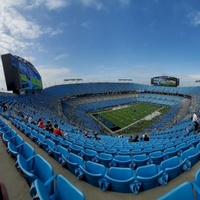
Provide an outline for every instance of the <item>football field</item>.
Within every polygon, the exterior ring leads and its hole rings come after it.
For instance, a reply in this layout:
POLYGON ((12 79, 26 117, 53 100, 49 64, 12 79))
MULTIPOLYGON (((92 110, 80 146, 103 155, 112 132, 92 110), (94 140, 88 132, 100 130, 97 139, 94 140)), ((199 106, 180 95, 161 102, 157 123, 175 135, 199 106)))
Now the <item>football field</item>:
POLYGON ((132 128, 137 129, 139 131, 149 126, 164 113, 165 113, 166 108, 162 105, 163 106, 147 103, 133 103, 135 104, 124 105, 120 105, 91 115, 96 119, 96 120, 108 130, 110 130, 110 132, 121 132, 123 129, 123 133, 128 131, 126 129, 130 130, 132 128))

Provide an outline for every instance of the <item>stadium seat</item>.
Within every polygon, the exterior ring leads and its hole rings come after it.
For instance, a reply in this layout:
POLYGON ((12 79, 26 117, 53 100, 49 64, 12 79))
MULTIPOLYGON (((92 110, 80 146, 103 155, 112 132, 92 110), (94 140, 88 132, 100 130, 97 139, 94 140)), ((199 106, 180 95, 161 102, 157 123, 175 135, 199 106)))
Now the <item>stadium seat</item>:
POLYGON ((195 196, 194 196, 192 184, 189 182, 185 182, 183 183, 164 195, 158 198, 157 200, 175 200, 179 199, 184 200, 195 200, 195 196))
POLYGON ((188 149, 183 152, 182 152, 180 156, 182 160, 185 160, 186 158, 186 162, 189 162, 191 167, 199 161, 200 152, 194 147, 192 147, 188 149))
POLYGON ((139 191, 143 191, 151 189, 160 185, 165 185, 167 182, 167 176, 164 175, 162 169, 160 172, 158 169, 156 165, 155 164, 145 165, 147 166, 138 167, 136 170, 136 181, 137 189, 139 190, 135 190, 135 193, 138 193, 139 191))
POLYGON ((123 193, 128 193, 133 192, 133 187, 134 177, 133 170, 129 168, 128 168, 113 167, 109 168, 104 178, 100 180, 99 181, 99 186, 102 191, 110 190, 111 191, 123 193))
POLYGON ((149 154, 151 164, 152 163, 158 165, 166 158, 166 153, 165 153, 161 151, 157 151, 153 152, 149 154))
POLYGON ((98 155, 96 155, 96 159, 97 157, 96 161, 108 168, 112 165, 111 164, 113 158, 112 154, 105 153, 101 153, 98 155))
POLYGON ((90 184, 94 186, 98 187, 99 185, 98 181, 104 177, 106 172, 106 167, 104 165, 96 163, 89 161, 88 161, 83 164, 85 165, 80 166, 80 169, 75 172, 76 174, 77 179, 83 179, 90 184))
POLYGON ((55 160, 61 164, 62 164, 62 157, 67 157, 69 153, 67 149, 64 147, 60 145, 57 145, 54 149, 53 151, 52 149, 53 156, 55 160))
POLYGON ((164 151, 167 155, 168 158, 170 158, 178 155, 178 151, 180 151, 174 147, 170 147, 164 150, 164 151))
POLYGON ((2 138, 3 143, 5 143, 7 145, 8 142, 13 138, 17 136, 17 134, 15 130, 11 129, 8 131, 3 133, 2 138))
POLYGON ((69 153, 67 157, 64 157, 63 155, 62 160, 62 165, 67 167, 67 168, 71 173, 75 175, 75 170, 80 167, 80 166, 84 164, 84 162, 83 158, 73 153, 69 153))
POLYGON ((166 159, 167 160, 162 161, 160 165, 160 169, 164 171, 168 176, 168 181, 169 181, 175 178, 180 175, 183 171, 183 166, 185 162, 181 162, 179 157, 178 156, 174 156, 174 157, 166 159))
POLYGON ((38 132, 36 130, 32 129, 31 134, 30 132, 29 138, 36 143, 37 143, 38 137, 38 132))
POLYGON ((50 200, 85 200, 85 197, 83 193, 78 189, 62 175, 58 175, 56 178, 55 188, 52 194, 48 194, 50 193, 48 192, 46 186, 43 182, 38 179, 34 181, 34 193, 32 193, 32 197, 33 199, 50 200))
POLYGON ((81 155, 81 151, 84 151, 84 147, 80 146, 75 144, 76 145, 72 145, 70 148, 71 152, 75 154, 80 156, 81 155))
POLYGON ((195 175, 194 181, 192 183, 195 189, 196 197, 197 200, 200 200, 200 169, 198 169, 195 175))
POLYGON ((42 149, 50 155, 54 154, 52 153, 54 149, 56 146, 54 142, 50 139, 46 139, 42 144, 42 149))
MULTIPOLYGON (((53 184, 52 180, 56 177, 55 176, 53 169, 49 163, 42 157, 39 155, 38 154, 31 158, 27 160, 25 160, 20 154, 17 156, 17 160, 19 167, 21 170, 26 180, 29 185, 30 186, 34 188, 34 186, 31 184, 37 179, 38 179, 44 184, 45 184, 49 195, 52 194, 53 190, 53 184), (27 163, 31 162, 32 163, 31 166, 27 163), (50 184, 48 183, 51 182, 50 184)), ((33 191, 35 190, 31 191, 33 189, 30 189, 31 193, 35 192, 33 191)))
POLYGON ((22 138, 22 137, 17 134, 15 137, 11 138, 9 142, 7 144, 7 152, 16 158, 19 152, 19 149, 20 147, 24 142, 22 138))
POLYGON ((133 164, 132 162, 133 168, 136 168, 142 166, 146 166, 144 165, 148 164, 149 160, 149 157, 145 154, 139 154, 141 155, 137 155, 133 156, 133 160, 132 158, 133 164))
POLYGON ((109 148, 105 150, 105 153, 112 154, 114 157, 117 153, 117 149, 113 148, 109 148))
POLYGON ((81 155, 85 161, 95 161, 95 160, 97 153, 96 151, 90 149, 86 149, 81 151, 81 155))
POLYGON ((17 148, 17 160, 15 164, 15 168, 16 167, 18 171, 22 171, 21 170, 18 164, 18 156, 19 154, 21 158, 22 157, 26 160, 29 167, 30 168, 32 164, 32 161, 28 162, 33 157, 35 156, 35 151, 31 145, 26 142, 25 142, 17 148))
POLYGON ((111 165, 111 166, 118 167, 130 167, 131 162, 132 164, 132 159, 130 155, 129 156, 127 155, 118 155, 114 157, 113 158, 111 165))

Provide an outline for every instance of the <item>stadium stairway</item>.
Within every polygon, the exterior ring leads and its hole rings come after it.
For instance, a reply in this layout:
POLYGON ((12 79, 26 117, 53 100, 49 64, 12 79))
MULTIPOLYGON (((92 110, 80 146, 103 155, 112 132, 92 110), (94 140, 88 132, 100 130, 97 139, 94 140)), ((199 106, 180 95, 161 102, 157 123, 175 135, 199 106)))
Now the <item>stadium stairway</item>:
MULTIPOLYGON (((22 133, 13 126, 10 121, 3 119, 7 123, 24 139, 24 141, 29 143, 35 150, 37 154, 39 154, 48 161, 53 168, 55 174, 61 174, 66 178, 80 190, 84 193, 86 200, 108 200, 112 199, 119 200, 123 199, 130 200, 134 199, 141 200, 147 199, 152 200, 156 199, 165 194, 182 183, 188 181, 193 181, 197 170, 200 168, 200 162, 194 165, 191 170, 184 173, 175 179, 169 182, 166 186, 162 186, 146 191, 140 193, 136 195, 129 193, 123 194, 125 193, 117 193, 108 191, 104 192, 97 188, 83 181, 76 180, 76 177, 67 170, 60 165, 57 161, 48 155, 45 151, 40 148, 32 141, 22 133)), ((5 184, 7 188, 9 195, 10 199, 17 200, 31 199, 29 192, 29 188, 22 175, 17 172, 14 165, 15 163, 14 159, 9 156, 6 152, 6 146, 0 141, 0 155, 1 159, 0 170, 0 178, 5 184)))

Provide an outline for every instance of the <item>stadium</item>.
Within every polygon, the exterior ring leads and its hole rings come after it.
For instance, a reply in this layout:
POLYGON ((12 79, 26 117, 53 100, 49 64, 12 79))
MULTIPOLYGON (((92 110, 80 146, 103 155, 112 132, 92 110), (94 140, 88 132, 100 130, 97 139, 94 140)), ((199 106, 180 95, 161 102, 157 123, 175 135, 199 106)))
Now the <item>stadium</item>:
POLYGON ((1 108, 0 133, 2 140, 0 147, 2 157, 0 176, 1 180, 6 186, 10 199, 68 199, 85 199, 89 200, 96 199, 148 199, 174 199, 181 195, 188 199, 194 199, 200 195, 198 191, 200 187, 198 175, 200 152, 200 138, 198 130, 194 130, 192 116, 194 112, 199 113, 200 87, 179 87, 179 78, 162 76, 152 78, 151 84, 147 85, 124 81, 108 82, 96 82, 56 85, 43 89, 40 74, 31 63, 21 57, 10 54, 4 54, 2 59, 7 89, 12 92, 0 92, 0 99, 1 108), (41 118, 46 125, 48 121, 59 126, 64 133, 64 136, 57 136, 43 128, 38 127, 37 121, 41 118), (134 138, 137 134, 140 139, 135 142, 128 142, 131 134, 134 138), (149 140, 145 141, 143 136, 148 135, 149 140), (170 191, 169 197, 162 197, 170 191))

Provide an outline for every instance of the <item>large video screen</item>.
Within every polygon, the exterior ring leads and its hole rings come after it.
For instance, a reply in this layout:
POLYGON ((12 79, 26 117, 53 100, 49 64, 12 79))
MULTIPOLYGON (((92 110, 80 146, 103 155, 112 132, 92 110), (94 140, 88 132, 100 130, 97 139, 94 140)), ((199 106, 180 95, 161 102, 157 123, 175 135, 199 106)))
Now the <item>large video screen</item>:
POLYGON ((155 86, 164 86, 175 87, 179 86, 179 79, 175 77, 167 76, 159 76, 157 77, 153 77, 151 80, 151 84, 155 86))
POLYGON ((1 56, 3 65, 7 88, 8 91, 12 91, 15 93, 22 94, 26 94, 39 92, 41 91, 43 87, 42 85, 42 81, 41 77, 39 73, 33 65, 28 61, 18 56, 10 54, 6 54, 1 56))

